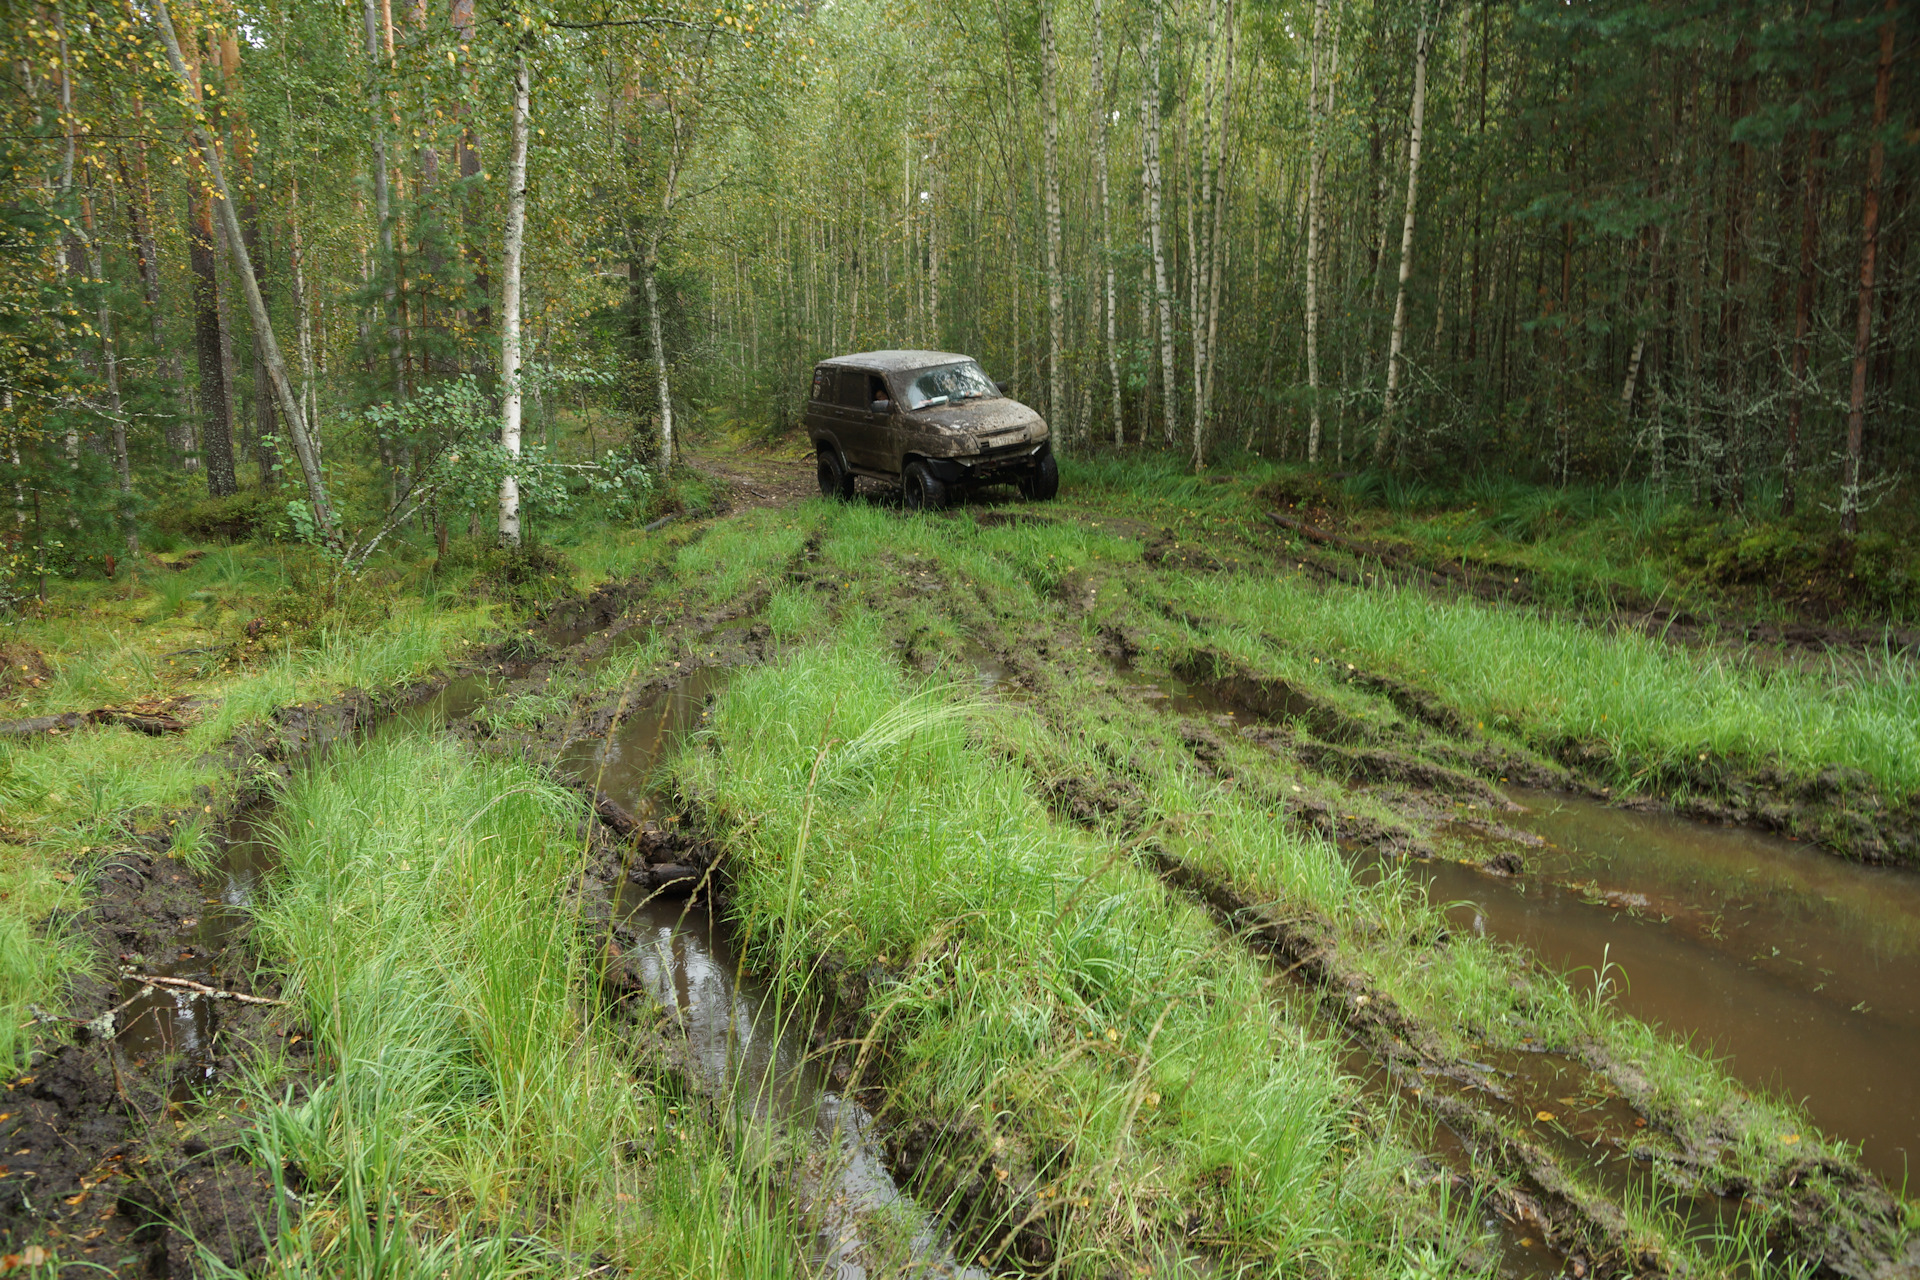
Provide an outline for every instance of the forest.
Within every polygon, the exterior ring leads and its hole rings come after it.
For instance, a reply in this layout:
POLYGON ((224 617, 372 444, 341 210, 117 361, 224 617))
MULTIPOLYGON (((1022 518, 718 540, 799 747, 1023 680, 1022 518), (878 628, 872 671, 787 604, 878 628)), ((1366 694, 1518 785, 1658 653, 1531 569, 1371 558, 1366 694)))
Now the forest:
POLYGON ((0 1275, 1463 1277, 1891 1278, 1920 1273, 1920 605, 1920 301, 1911 249, 1920 158, 1919 16, 1891 0, 280 0, 0 0, 0 1141, 0 1275), (955 352, 1044 420, 1058 483, 920 490, 814 453, 820 361, 895 351, 955 352))

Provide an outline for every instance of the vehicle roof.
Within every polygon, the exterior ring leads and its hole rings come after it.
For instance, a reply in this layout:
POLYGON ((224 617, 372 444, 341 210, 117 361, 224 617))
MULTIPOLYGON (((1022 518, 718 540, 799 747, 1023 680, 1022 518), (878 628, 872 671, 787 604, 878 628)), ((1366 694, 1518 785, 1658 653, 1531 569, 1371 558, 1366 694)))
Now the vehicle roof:
POLYGON ((821 365, 854 367, 865 370, 892 372, 912 370, 973 359, 962 354, 929 350, 880 350, 838 356, 820 361, 821 365))

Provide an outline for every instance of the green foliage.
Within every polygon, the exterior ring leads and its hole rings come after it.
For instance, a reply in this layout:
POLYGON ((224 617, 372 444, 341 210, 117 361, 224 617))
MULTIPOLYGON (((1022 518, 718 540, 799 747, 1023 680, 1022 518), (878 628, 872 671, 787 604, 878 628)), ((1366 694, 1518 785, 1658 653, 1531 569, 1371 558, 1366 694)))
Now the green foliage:
POLYGON ((164 533, 196 541, 244 542, 249 541, 284 541, 295 531, 288 515, 288 496, 285 490, 247 488, 223 497, 180 497, 155 507, 147 517, 154 528, 164 533))
POLYGON ((267 954, 282 958, 284 990, 317 1040, 323 1069, 296 1095, 269 1075, 258 1080, 250 1142, 256 1163, 275 1174, 297 1167, 306 1208, 277 1241, 276 1266, 305 1274, 457 1275, 574 1274, 578 1255, 611 1256, 625 1273, 672 1274, 675 1259, 733 1259, 722 1274, 744 1274, 743 1258, 793 1256, 793 1224, 776 1194, 754 1190, 719 1132, 634 1080, 634 1062, 620 1035, 597 1019, 589 979, 596 961, 567 890, 580 873, 583 850, 572 838, 577 802, 528 766, 475 757, 449 741, 392 736, 363 748, 342 750, 291 788, 277 826, 283 868, 256 925, 267 954))

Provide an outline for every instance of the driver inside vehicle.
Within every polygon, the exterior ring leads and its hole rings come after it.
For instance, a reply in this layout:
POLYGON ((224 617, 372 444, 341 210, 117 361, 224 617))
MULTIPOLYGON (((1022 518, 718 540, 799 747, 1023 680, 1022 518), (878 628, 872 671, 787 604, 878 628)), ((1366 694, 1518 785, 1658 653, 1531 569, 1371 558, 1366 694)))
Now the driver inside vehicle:
POLYGON ((869 396, 871 412, 886 414, 892 411, 890 393, 883 378, 877 375, 869 375, 869 396))

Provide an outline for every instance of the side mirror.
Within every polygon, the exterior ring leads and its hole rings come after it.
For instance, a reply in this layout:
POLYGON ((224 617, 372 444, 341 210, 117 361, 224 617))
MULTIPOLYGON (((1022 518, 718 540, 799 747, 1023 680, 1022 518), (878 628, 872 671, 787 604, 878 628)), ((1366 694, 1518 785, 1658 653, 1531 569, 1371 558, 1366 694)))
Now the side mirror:
POLYGON ((871 402, 870 411, 876 414, 889 414, 892 410, 892 402, 887 399, 876 399, 871 402))
POLYGON ((1005 382, 995 382, 995 386, 1000 395, 1005 396, 1010 396, 1010 391, 1009 384, 1005 382))

